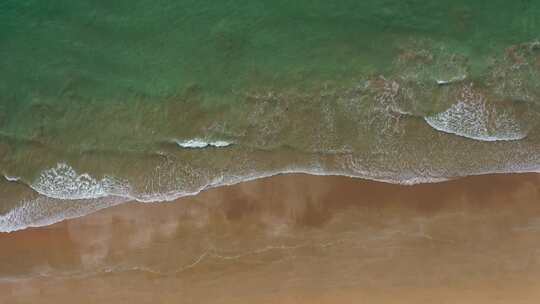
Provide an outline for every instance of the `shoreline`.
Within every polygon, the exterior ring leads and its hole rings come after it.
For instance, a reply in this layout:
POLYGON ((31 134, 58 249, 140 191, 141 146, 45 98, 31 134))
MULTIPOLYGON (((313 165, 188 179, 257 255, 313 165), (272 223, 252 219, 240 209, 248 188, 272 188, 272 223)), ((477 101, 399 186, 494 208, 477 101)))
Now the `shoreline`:
MULTIPOLYGON (((151 204, 168 203, 199 195, 204 192, 223 187, 231 187, 240 184, 282 176, 293 175, 306 175, 319 177, 344 178, 356 179, 360 182, 373 182, 400 186, 411 187, 427 184, 433 184, 451 182, 457 180, 482 177, 483 176, 519 175, 540 174, 539 168, 524 170, 516 170, 509 172, 497 172, 481 173, 462 176, 435 178, 409 178, 403 180, 379 177, 370 177, 349 175, 344 173, 330 171, 328 172, 320 172, 315 169, 289 169, 273 172, 266 172, 254 174, 249 174, 242 177, 231 178, 227 181, 223 181, 223 176, 218 183, 212 182, 192 192, 154 194, 153 198, 145 197, 135 197, 131 195, 109 194, 92 198, 80 199, 71 199, 51 197, 35 189, 33 185, 22 183, 18 180, 14 183, 27 187, 32 191, 39 195, 29 201, 48 200, 52 200, 53 205, 60 203, 64 205, 70 205, 70 201, 76 204, 86 201, 94 203, 97 206, 89 210, 79 211, 78 214, 70 214, 66 215, 54 214, 49 218, 39 218, 35 221, 30 223, 17 223, 18 227, 5 225, 12 218, 18 218, 17 209, 11 210, 0 216, 0 223, 4 224, 0 229, 0 233, 9 233, 32 228, 46 227, 60 222, 90 215, 101 210, 128 203, 136 203, 151 204)), ((23 214, 23 217, 33 216, 31 214, 23 214)), ((87 175, 87 173, 83 173, 81 176, 87 175)), ((382 177, 385 174, 380 173, 382 177)))
POLYGON ((164 302, 203 303, 345 303, 361 299, 375 303, 431 303, 442 300, 464 303, 536 303, 540 298, 540 254, 540 174, 478 175, 442 183, 405 186, 334 176, 317 176, 301 174, 280 175, 207 190, 197 195, 162 204, 128 203, 98 211, 92 214, 47 226, 0 234, 0 301, 12 302, 17 299, 35 303, 68 303, 83 299, 83 303, 114 300, 138 303, 164 302), (100 291, 88 297, 87 290, 100 291))

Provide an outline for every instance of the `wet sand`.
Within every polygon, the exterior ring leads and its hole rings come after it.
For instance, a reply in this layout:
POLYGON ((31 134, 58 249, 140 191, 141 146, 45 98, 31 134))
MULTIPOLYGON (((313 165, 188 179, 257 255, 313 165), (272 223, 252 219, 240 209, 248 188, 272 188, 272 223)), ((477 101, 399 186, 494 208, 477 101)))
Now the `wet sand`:
POLYGON ((100 211, 91 215, 49 226, 0 235, 0 303, 367 303, 538 303, 540 299, 540 174, 497 175, 473 177, 437 184, 401 186, 340 177, 321 177, 296 174, 283 175, 207 191, 199 195, 164 204, 148 204, 130 203, 100 211))

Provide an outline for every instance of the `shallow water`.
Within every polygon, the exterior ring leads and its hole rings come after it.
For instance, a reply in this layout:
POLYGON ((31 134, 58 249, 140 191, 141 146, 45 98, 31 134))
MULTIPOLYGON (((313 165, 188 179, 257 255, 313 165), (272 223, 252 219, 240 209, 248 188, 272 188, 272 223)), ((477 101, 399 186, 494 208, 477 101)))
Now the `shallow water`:
POLYGON ((532 1, 374 1, 271 1, 126 1, 54 2, 6 0, 0 6, 0 137, 0 168, 6 179, 1 182, 0 231, 16 230, 81 215, 125 201, 167 201, 211 187, 284 172, 343 175, 401 183, 432 182, 469 175, 502 172, 538 171, 540 160, 540 44, 536 41, 540 26, 537 21, 540 5, 532 1))

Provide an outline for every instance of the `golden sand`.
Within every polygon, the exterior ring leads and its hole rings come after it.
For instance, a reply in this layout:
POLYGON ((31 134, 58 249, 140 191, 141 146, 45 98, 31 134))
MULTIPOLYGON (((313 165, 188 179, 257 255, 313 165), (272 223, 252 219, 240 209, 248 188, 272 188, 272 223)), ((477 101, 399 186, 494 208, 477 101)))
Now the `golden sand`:
POLYGON ((319 177, 298 174, 278 176, 232 186, 209 190, 197 196, 160 204, 126 204, 50 226, 0 235, 0 303, 335 303, 540 303, 540 174, 479 176, 438 184, 400 186, 340 177, 319 177))

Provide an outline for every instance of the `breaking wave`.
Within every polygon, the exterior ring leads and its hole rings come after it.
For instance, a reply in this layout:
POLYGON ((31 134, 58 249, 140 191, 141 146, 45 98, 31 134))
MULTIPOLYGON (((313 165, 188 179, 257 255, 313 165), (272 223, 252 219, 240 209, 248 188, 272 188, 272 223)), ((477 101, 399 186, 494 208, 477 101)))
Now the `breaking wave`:
POLYGON ((87 173, 79 174, 71 167, 64 163, 59 163, 56 167, 48 169, 42 172, 38 178, 30 187, 38 193, 50 198, 75 200, 80 199, 92 199, 110 196, 128 196, 130 191, 130 187, 127 183, 112 177, 107 176, 101 179, 94 178, 87 173))
MULTIPOLYGON (((407 185, 442 182, 454 178, 432 175, 427 172, 423 175, 413 172, 398 174, 383 171, 375 172, 363 167, 358 163, 352 160, 339 170, 330 170, 320 167, 291 167, 261 172, 253 171, 235 174, 220 175, 194 188, 187 186, 177 185, 176 190, 165 192, 139 193, 126 182, 119 182, 116 178, 108 177, 100 179, 93 178, 88 174, 79 174, 71 167, 64 163, 59 163, 56 167, 43 171, 37 181, 29 187, 37 191, 40 195, 24 200, 4 214, 0 214, 0 232, 10 232, 28 228, 50 225, 68 219, 84 216, 102 209, 133 201, 145 203, 156 203, 170 201, 183 197, 196 195, 205 190, 222 186, 228 186, 240 183, 282 174, 337 175, 407 185)), ((516 172, 540 172, 539 166, 533 164, 526 166, 502 167, 496 170, 481 172, 476 174, 516 172)))
POLYGON ((430 126, 436 130, 461 136, 472 139, 483 141, 503 141, 520 140, 527 137, 527 133, 520 124, 511 112, 491 104, 480 94, 474 93, 469 86, 462 93, 461 99, 455 104, 445 111, 431 116, 424 117, 424 119, 430 126))
MULTIPOLYGON (((387 179, 382 175, 373 179, 359 172, 351 175, 336 171, 328 172, 318 168, 294 168, 265 172, 253 172, 240 175, 221 176, 195 189, 171 191, 167 193, 155 193, 149 194, 124 192, 120 193, 118 188, 111 187, 113 178, 108 177, 100 180, 95 179, 87 174, 77 174, 75 170, 66 164, 62 163, 55 167, 44 171, 39 178, 37 183, 29 187, 40 193, 39 197, 22 201, 19 205, 5 213, 0 215, 0 232, 11 232, 28 228, 46 226, 65 220, 84 216, 103 209, 132 201, 147 203, 154 203, 172 201, 182 197, 196 195, 205 190, 222 186, 228 186, 240 183, 282 174, 287 174, 336 175, 365 178, 387 182, 409 184, 440 182, 448 179, 442 178, 409 178, 405 176, 400 180, 387 179), (63 190, 62 185, 68 187, 63 190)), ((126 184, 114 184, 120 185, 126 189, 130 187, 126 184)))
POLYGON ((84 216, 102 209, 123 203, 127 201, 124 197, 109 197, 97 199, 65 200, 55 199, 43 196, 23 201, 16 207, 4 214, 0 215, 0 232, 11 232, 32 227, 38 227, 50 225, 64 220, 84 216))
POLYGON ((9 182, 16 182, 20 181, 20 178, 15 176, 5 175, 4 176, 5 180, 9 182))
POLYGON ((211 147, 220 148, 227 147, 233 144, 232 142, 224 141, 220 140, 214 141, 207 141, 197 138, 193 139, 185 140, 175 140, 175 142, 179 147, 184 148, 192 148, 190 149, 203 148, 211 147))

